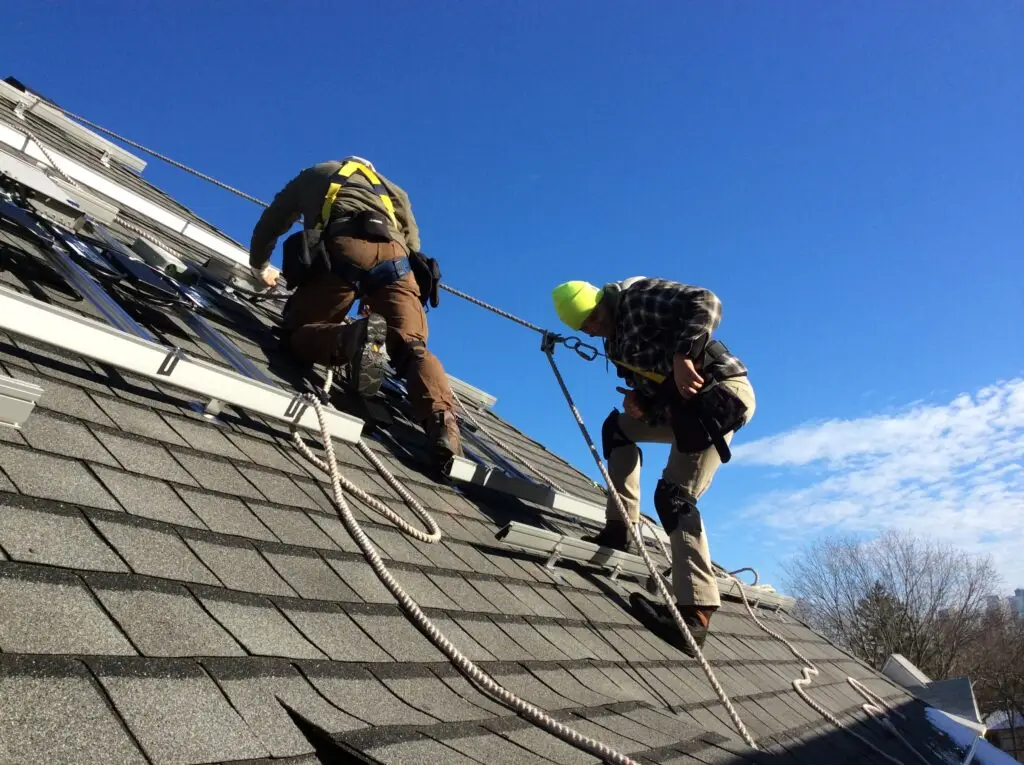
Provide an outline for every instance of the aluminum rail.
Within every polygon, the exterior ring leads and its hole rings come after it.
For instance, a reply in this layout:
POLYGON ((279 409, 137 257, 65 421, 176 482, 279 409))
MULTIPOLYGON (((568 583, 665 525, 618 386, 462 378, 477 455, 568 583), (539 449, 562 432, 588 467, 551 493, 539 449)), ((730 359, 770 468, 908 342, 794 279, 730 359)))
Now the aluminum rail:
MULTIPOLYGON (((43 303, 5 288, 0 288, 0 326, 5 330, 150 379, 198 394, 220 404, 228 404, 317 433, 321 431, 317 417, 299 394, 247 378, 242 375, 188 355, 184 351, 144 340, 61 308, 43 303)), ((363 427, 362 420, 335 410, 326 410, 331 434, 345 442, 359 442, 363 427)))
MULTIPOLYGON (((504 546, 524 552, 546 557, 546 567, 552 569, 562 559, 611 570, 613 579, 622 573, 646 580, 651 575, 640 556, 603 547, 557 532, 518 522, 510 522, 496 533, 496 539, 504 546)), ((792 597, 781 595, 765 585, 753 586, 740 583, 733 579, 717 576, 716 580, 721 595, 739 599, 743 593, 752 602, 777 610, 791 611, 796 601, 792 597)))

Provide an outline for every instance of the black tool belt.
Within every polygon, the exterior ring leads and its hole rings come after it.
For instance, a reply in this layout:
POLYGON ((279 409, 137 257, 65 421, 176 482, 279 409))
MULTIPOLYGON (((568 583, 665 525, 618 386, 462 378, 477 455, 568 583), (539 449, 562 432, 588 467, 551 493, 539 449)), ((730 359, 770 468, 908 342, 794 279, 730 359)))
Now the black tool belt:
POLYGON ((324 239, 340 236, 348 236, 374 242, 389 242, 393 240, 387 217, 382 213, 370 209, 332 217, 325 229, 323 235, 324 239))
POLYGON ((689 399, 684 399, 679 392, 672 375, 667 377, 661 387, 661 401, 667 401, 676 448, 683 452, 692 453, 701 452, 714 445, 723 463, 731 460, 731 450, 725 440, 725 435, 740 429, 746 421, 748 408, 742 400, 722 384, 709 369, 713 369, 716 361, 733 358, 727 348, 719 341, 712 341, 706 348, 701 367, 704 384, 699 392, 689 399))

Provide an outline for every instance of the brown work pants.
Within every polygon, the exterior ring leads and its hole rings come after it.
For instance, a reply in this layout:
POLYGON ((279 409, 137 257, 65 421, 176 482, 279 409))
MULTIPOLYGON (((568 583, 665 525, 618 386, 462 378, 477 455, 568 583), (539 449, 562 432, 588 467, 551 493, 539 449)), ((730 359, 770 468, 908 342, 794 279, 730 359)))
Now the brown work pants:
MULTIPOLYGON (((608 463, 610 477, 626 508, 632 522, 638 522, 640 515, 640 450, 635 444, 647 442, 673 444, 662 478, 669 483, 676 484, 697 500, 709 487, 721 461, 717 451, 713 446, 701 452, 693 453, 682 452, 675 447, 671 425, 654 426, 620 413, 618 423, 625 437, 635 443, 612 449, 608 463)), ((695 510, 669 537, 671 543, 673 590, 678 604, 714 607, 720 606, 719 593, 710 555, 706 532, 699 511, 695 510)), ((756 402, 753 389, 747 377, 736 377, 725 380, 720 384, 736 395, 747 407, 747 422, 753 416, 756 402)), ((606 509, 607 518, 620 518, 613 499, 609 497, 606 509)), ((732 441, 733 432, 724 436, 727 443, 732 441)))
MULTIPOLYGON (((453 410, 454 402, 448 380, 440 361, 426 348, 428 326, 417 283, 412 273, 407 273, 398 280, 362 297, 368 308, 385 319, 387 326, 386 346, 393 365, 406 382, 414 417, 421 423, 433 413, 453 410)), ((299 286, 291 301, 284 325, 290 351, 304 362, 328 365, 337 362, 336 349, 347 345, 339 334, 339 327, 357 298, 353 284, 333 273, 327 273, 310 279, 299 286)), ((379 243, 340 235, 325 242, 331 259, 344 259, 362 269, 370 269, 380 263, 405 257, 405 250, 396 242, 379 243)), ((357 331, 351 323, 340 332, 357 331)))

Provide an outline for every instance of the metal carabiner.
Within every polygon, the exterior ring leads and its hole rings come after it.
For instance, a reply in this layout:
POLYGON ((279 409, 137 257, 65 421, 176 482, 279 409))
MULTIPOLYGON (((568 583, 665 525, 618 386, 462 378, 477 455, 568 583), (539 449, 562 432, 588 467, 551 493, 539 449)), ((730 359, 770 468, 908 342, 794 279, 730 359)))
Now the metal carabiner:
POLYGON ((569 350, 573 350, 578 355, 585 360, 590 361, 595 360, 600 353, 597 347, 588 343, 584 342, 578 337, 572 336, 563 341, 565 345, 569 350))

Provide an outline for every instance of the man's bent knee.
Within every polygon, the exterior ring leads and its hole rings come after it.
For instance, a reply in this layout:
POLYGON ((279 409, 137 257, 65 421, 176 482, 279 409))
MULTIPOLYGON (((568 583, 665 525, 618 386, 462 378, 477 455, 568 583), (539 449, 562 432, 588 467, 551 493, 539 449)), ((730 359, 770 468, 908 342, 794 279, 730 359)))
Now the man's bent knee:
POLYGON ((642 465, 643 453, 636 443, 626 436, 618 422, 621 415, 617 409, 613 409, 602 425, 602 450, 605 460, 610 460, 612 452, 619 447, 629 446, 636 447, 639 457, 640 464, 642 465))
POLYGON ((655 492, 654 501, 655 508, 666 534, 672 534, 676 529, 693 536, 699 536, 702 528, 701 517, 697 506, 696 499, 679 485, 667 482, 663 478, 658 481, 655 492))
POLYGON ((409 342, 403 342, 396 350, 393 360, 396 373, 401 377, 405 377, 410 367, 415 364, 423 361, 426 357, 426 343, 416 340, 409 342))

